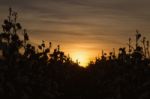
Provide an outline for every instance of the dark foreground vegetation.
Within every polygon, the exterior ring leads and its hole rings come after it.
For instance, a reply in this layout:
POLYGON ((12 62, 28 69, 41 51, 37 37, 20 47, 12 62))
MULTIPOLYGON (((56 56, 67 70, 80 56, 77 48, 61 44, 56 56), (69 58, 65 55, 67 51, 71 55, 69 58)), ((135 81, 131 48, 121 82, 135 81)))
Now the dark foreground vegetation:
POLYGON ((23 31, 21 24, 17 22, 17 13, 10 8, 8 18, 3 21, 2 28, 3 30, 0 34, 0 49, 1 53, 0 62, 0 98, 3 99, 129 99, 127 98, 136 99, 150 99, 150 69, 149 62, 150 64, 149 43, 144 36, 142 39, 141 34, 137 31, 135 45, 136 46, 132 46, 132 40, 133 39, 129 38, 128 47, 128 51, 126 51, 126 48, 120 48, 118 54, 115 53, 115 49, 107 55, 103 50, 102 52, 102 56, 97 58, 95 62, 90 62, 88 67, 84 68, 80 67, 78 63, 73 62, 70 57, 65 55, 63 51, 62 52, 59 45, 53 52, 51 48, 52 45, 50 41, 48 49, 43 40, 41 44, 37 48, 29 43, 29 37, 27 31, 24 29, 23 31), (23 40, 19 39, 19 34, 23 33, 23 40))

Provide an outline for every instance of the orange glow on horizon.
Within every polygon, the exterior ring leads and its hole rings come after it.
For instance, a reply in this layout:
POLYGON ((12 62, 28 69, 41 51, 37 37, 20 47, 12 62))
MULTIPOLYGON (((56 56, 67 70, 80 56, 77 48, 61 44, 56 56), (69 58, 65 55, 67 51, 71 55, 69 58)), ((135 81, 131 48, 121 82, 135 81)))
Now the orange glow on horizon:
POLYGON ((75 62, 78 60, 80 66, 84 67, 88 67, 87 66, 89 62, 89 56, 87 52, 85 51, 76 51, 72 53, 71 56, 72 60, 75 62))

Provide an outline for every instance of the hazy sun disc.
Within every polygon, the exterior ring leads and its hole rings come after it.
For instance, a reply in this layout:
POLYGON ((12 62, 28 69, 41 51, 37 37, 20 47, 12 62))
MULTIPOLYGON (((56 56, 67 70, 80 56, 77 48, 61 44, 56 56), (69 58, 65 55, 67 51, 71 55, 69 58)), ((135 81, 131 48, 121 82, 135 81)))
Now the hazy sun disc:
POLYGON ((88 54, 86 52, 82 51, 76 51, 78 52, 74 52, 72 55, 73 62, 74 60, 76 62, 78 60, 80 66, 86 67, 88 64, 88 54))

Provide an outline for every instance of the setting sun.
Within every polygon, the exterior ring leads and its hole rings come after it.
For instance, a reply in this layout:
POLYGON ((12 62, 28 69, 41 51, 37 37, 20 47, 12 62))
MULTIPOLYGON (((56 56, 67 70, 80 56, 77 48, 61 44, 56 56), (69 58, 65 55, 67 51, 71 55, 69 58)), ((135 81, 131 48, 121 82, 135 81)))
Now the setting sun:
POLYGON ((76 51, 78 52, 74 52, 72 55, 73 62, 74 60, 76 62, 78 60, 80 66, 86 67, 88 64, 88 53, 83 51, 76 51))

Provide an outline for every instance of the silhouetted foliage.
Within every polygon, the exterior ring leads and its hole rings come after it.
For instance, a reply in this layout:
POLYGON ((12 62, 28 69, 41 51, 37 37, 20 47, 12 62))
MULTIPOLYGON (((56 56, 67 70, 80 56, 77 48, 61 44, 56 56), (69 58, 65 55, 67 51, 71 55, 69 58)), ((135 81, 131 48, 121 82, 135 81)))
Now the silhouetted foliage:
POLYGON ((150 94, 149 90, 150 86, 150 66, 149 68, 150 60, 149 46, 149 42, 144 36, 141 43, 139 42, 142 35, 137 31, 136 37, 135 46, 133 47, 131 38, 129 38, 128 49, 128 53, 125 47, 118 50, 120 52, 116 55, 115 49, 107 55, 102 49, 102 57, 97 57, 95 61, 91 61, 86 69, 79 66, 79 62, 76 63, 72 61, 69 55, 67 57, 61 49, 60 44, 52 53, 52 44, 50 41, 48 47, 43 39, 42 42, 39 46, 36 47, 29 43, 29 36, 26 29, 22 29, 21 24, 17 22, 17 13, 10 8, 9 13, 8 19, 5 19, 2 26, 3 30, 0 34, 0 50, 2 51, 2 55, 0 58, 0 99, 8 99, 12 98, 19 99, 125 99, 129 98, 138 99, 146 99, 150 98, 150 94), (18 33, 20 33, 23 32, 24 36, 23 40, 20 39, 18 33))

